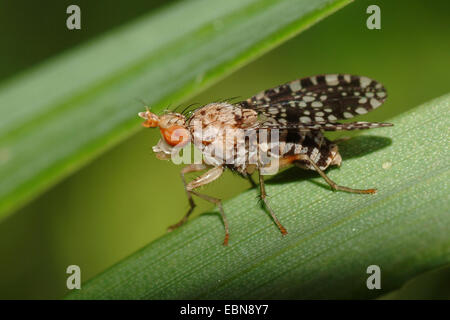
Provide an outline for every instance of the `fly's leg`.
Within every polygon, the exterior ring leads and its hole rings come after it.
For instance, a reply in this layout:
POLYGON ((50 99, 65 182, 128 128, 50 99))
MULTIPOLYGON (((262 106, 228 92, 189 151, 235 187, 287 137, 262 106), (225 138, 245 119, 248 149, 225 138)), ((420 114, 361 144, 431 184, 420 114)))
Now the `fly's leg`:
POLYGON ((187 189, 187 185, 185 177, 185 174, 193 172, 196 172, 204 170, 207 168, 204 164, 192 164, 190 165, 185 167, 181 170, 180 174, 188 200, 190 207, 188 211, 181 220, 177 223, 169 227, 168 230, 170 232, 184 224, 188 219, 188 218, 193 211, 196 205, 190 193, 187 189))
POLYGON ((260 196, 264 203, 267 210, 268 210, 283 236, 287 234, 288 233, 287 231, 282 225, 279 221, 271 207, 269 205, 267 199, 267 195, 265 190, 265 186, 263 176, 260 171, 259 169, 258 171, 260 187, 260 196))
POLYGON ((338 185, 328 177, 308 155, 304 154, 300 155, 299 160, 305 160, 309 161, 314 168, 321 176, 330 186, 333 190, 339 190, 352 193, 365 194, 372 194, 376 193, 376 189, 355 189, 343 186, 338 185))
POLYGON ((220 199, 199 193, 193 190, 201 186, 208 184, 213 181, 220 177, 224 169, 220 166, 212 168, 203 174, 187 184, 184 176, 186 173, 199 171, 203 170, 207 168, 204 164, 200 165, 191 165, 186 167, 182 170, 181 175, 190 206, 190 208, 187 213, 180 222, 168 228, 170 232, 185 223, 195 207, 195 204, 192 198, 192 195, 195 195, 205 200, 213 203, 217 205, 221 214, 223 221, 225 229, 225 234, 224 245, 228 245, 229 235, 229 229, 227 219, 226 219, 220 199))
POLYGON ((222 205, 221 200, 217 198, 212 197, 208 195, 202 194, 199 193, 194 191, 189 192, 205 200, 213 203, 216 204, 219 209, 224 225, 225 231, 225 236, 224 240, 223 245, 227 246, 229 241, 229 229, 228 222, 225 215, 222 205))

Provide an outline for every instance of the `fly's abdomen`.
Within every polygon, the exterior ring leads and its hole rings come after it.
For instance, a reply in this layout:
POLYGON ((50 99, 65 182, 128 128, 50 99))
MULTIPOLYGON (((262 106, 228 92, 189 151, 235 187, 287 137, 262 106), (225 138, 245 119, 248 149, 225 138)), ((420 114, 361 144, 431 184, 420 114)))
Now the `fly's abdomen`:
POLYGON ((300 167, 311 170, 315 170, 314 166, 304 157, 305 155, 323 171, 331 165, 341 165, 341 157, 338 151, 338 146, 324 137, 321 131, 311 131, 307 132, 296 130, 280 130, 279 139, 278 143, 273 142, 266 147, 260 140, 259 149, 264 152, 268 149, 267 153, 270 157, 269 161, 261 161, 260 166, 268 166, 271 160, 276 159, 280 162, 280 166, 288 165, 294 162, 298 163, 300 167))
MULTIPOLYGON (((327 139, 323 136, 321 132, 314 133, 310 131, 302 142, 302 146, 301 150, 299 154, 301 155, 305 154, 322 170, 326 169, 331 165, 335 165, 340 166, 342 160, 340 155, 338 151, 338 146, 327 139)), ((314 166, 307 160, 297 160, 300 167, 310 170, 315 170, 314 166)))

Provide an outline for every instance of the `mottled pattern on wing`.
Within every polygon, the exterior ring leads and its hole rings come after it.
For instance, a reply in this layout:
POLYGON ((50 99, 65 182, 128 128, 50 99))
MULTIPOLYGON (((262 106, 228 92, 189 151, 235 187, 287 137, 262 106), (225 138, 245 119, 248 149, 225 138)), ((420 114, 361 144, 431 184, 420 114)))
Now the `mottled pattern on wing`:
POLYGON ((313 130, 332 131, 339 131, 360 130, 393 126, 389 123, 364 122, 338 123, 319 122, 310 124, 306 123, 302 123, 294 124, 292 123, 284 125, 281 125, 278 123, 265 122, 259 126, 258 129, 272 129, 276 128, 283 129, 297 129, 300 131, 309 131, 313 130))
POLYGON ((366 122, 358 122, 350 124, 339 124, 335 121, 342 119, 349 119, 355 116, 365 114, 378 107, 384 102, 387 96, 386 91, 381 84, 369 78, 345 74, 330 74, 310 77, 293 81, 272 89, 266 90, 238 104, 242 107, 252 109, 258 112, 261 127, 297 128, 307 130, 317 129, 330 131, 337 130, 346 130, 365 129, 386 126, 390 124, 370 124, 366 122))

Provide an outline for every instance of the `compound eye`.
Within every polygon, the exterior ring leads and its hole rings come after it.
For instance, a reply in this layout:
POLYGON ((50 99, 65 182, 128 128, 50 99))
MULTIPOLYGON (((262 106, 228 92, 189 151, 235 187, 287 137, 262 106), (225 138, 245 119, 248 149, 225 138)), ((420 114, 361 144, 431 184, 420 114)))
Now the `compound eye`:
POLYGON ((171 146, 183 147, 184 146, 190 141, 190 133, 185 127, 177 125, 174 125, 168 128, 161 128, 161 132, 166 142, 171 146))

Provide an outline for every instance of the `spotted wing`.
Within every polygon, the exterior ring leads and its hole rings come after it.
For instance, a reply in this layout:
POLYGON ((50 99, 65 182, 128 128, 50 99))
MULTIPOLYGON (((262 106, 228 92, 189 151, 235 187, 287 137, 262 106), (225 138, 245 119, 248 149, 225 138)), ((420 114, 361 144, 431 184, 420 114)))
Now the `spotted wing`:
POLYGON ((366 77, 344 74, 328 74, 299 79, 262 92, 239 104, 243 107, 257 111, 261 119, 261 127, 297 128, 307 130, 319 129, 328 131, 365 129, 386 126, 391 124, 360 122, 341 124, 335 122, 341 119, 349 119, 368 112, 380 106, 385 100, 387 96, 385 88, 379 83, 366 77))
POLYGON ((324 131, 339 131, 360 130, 376 128, 394 126, 390 123, 366 122, 354 122, 346 123, 326 122, 304 123, 289 123, 285 124, 282 120, 281 122, 277 120, 273 121, 263 121, 258 127, 258 129, 272 129, 276 128, 281 129, 297 129, 301 131, 323 130, 324 131))

